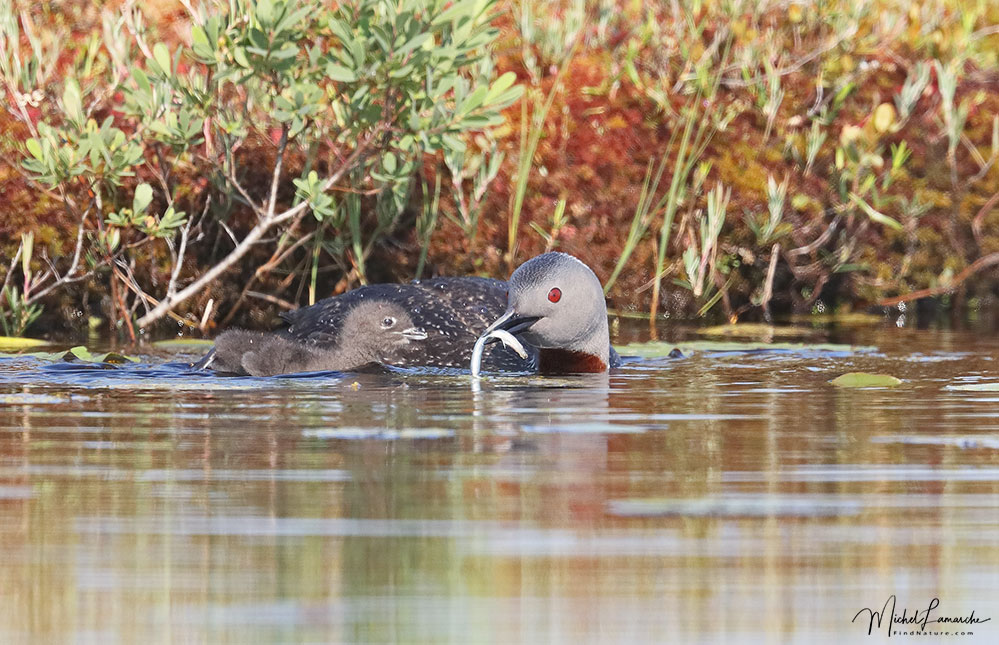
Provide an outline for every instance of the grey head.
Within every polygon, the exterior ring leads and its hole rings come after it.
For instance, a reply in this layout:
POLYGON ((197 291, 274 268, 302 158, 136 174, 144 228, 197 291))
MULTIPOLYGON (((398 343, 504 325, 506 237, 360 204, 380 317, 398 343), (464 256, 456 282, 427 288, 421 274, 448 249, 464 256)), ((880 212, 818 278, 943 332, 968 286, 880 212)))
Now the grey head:
POLYGON ((506 330, 539 349, 567 350, 599 359, 605 369, 612 364, 606 308, 602 286, 593 271, 576 257, 563 253, 553 252, 538 256, 524 263, 511 275, 507 311, 487 329, 486 333, 496 329, 506 330))
POLYGON ((414 325, 411 316, 403 306, 392 301, 376 299, 360 302, 352 308, 345 318, 341 329, 336 347, 327 351, 326 363, 346 366, 319 367, 314 369, 351 369, 371 362, 389 362, 395 353, 404 349, 411 343, 425 340, 428 336, 425 330, 414 325))

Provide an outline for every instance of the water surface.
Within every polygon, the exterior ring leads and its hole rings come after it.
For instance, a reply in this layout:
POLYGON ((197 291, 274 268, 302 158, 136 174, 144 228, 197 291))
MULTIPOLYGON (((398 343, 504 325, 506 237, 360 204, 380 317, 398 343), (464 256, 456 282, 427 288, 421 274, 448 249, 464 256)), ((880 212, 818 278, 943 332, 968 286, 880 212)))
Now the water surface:
POLYGON ((880 608, 892 593, 910 613, 940 599, 935 615, 992 617, 955 642, 996 642, 999 632, 999 392, 986 389, 999 381, 999 343, 995 334, 872 328, 835 337, 870 349, 849 351, 694 352, 685 359, 634 360, 609 375, 562 378, 523 377, 487 378, 476 392, 466 374, 327 374, 296 378, 225 378, 193 374, 172 363, 185 357, 143 357, 143 365, 106 369, 0 358, 0 642, 200 643, 309 642, 854 642, 867 638, 868 619, 850 622, 863 607, 880 608), (886 373, 904 379, 895 389, 841 389, 827 382, 850 370, 886 373))

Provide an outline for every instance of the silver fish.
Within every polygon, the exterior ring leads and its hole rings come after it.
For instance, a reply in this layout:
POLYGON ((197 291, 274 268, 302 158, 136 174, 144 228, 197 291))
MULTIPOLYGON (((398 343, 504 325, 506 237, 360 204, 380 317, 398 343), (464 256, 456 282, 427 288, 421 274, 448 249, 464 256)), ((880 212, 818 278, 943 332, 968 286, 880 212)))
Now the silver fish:
POLYGON ((518 339, 506 330, 501 329, 497 329, 479 337, 474 346, 472 356, 470 369, 473 377, 479 377, 481 370, 481 364, 484 348, 486 343, 493 339, 498 340, 518 354, 523 359, 528 359, 528 353, 518 339))

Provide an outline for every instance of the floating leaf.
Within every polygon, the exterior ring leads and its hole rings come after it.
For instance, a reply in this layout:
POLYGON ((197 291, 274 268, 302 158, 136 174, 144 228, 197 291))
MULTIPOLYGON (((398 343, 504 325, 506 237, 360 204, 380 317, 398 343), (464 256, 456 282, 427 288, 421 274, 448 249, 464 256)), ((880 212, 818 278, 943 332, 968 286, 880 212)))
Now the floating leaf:
POLYGON ((46 341, 37 339, 17 337, 0 336, 0 351, 11 351, 47 345, 46 341))
POLYGON ((200 350, 214 346, 214 341, 204 339, 184 338, 171 339, 152 342, 153 347, 173 349, 196 349, 200 350))
POLYGON ((859 372, 852 372, 841 375, 829 382, 836 387, 855 388, 867 388, 894 387, 899 385, 903 382, 896 377, 890 375, 859 372))
POLYGON ((32 393, 10 393, 8 394, 0 394, 0 405, 28 405, 51 404, 65 403, 68 399, 62 397, 44 394, 32 393))
POLYGON ((976 391, 999 392, 999 382, 991 382, 989 383, 980 383, 953 385, 947 386, 947 390, 968 391, 976 391))
MULTIPOLYGON (((528 425, 522 426, 522 431, 526 433, 539 434, 637 434, 645 432, 651 428, 641 425, 619 423, 615 424, 598 421, 588 422, 557 424, 528 425)), ((665 429, 665 424, 660 428, 665 429)))
POLYGON ((623 517, 669 517, 673 516, 702 517, 832 517, 858 514, 863 506, 855 500, 829 495, 763 495, 730 493, 719 497, 683 499, 656 498, 611 500, 607 509, 610 514, 623 517))
POLYGON ((99 354, 94 354, 81 345, 70 350, 78 358, 87 362, 121 364, 128 362, 138 362, 137 358, 125 355, 115 352, 110 352, 99 354))
POLYGON ((454 431, 449 429, 427 428, 398 429, 354 427, 304 430, 303 436, 311 438, 330 440, 387 440, 410 439, 440 439, 454 436, 454 431))
POLYGON ((792 338, 806 336, 815 334, 815 330, 806 328, 787 326, 776 326, 759 323, 732 324, 718 325, 697 330, 698 335, 749 338, 792 338))
POLYGON ((873 443, 891 444, 896 443, 911 445, 926 445, 949 446, 965 449, 999 449, 999 437, 993 436, 933 436, 911 435, 896 435, 894 436, 873 437, 869 440, 873 443))
POLYGON ((798 323, 832 324, 848 326, 855 326, 879 324, 884 323, 884 316, 879 314, 871 314, 860 312, 843 312, 839 313, 811 314, 791 314, 790 321, 798 323))
POLYGON ((837 344, 780 343, 699 341, 675 343, 661 342, 634 343, 614 347, 620 354, 645 358, 666 358, 675 350, 679 350, 684 354, 695 352, 750 352, 769 351, 832 352, 860 353, 874 351, 873 347, 837 344))
POLYGON ((54 362, 61 361, 118 364, 129 362, 138 362, 137 358, 128 356, 114 352, 100 353, 93 353, 84 346, 75 346, 66 351, 58 352, 37 352, 26 355, 54 362))

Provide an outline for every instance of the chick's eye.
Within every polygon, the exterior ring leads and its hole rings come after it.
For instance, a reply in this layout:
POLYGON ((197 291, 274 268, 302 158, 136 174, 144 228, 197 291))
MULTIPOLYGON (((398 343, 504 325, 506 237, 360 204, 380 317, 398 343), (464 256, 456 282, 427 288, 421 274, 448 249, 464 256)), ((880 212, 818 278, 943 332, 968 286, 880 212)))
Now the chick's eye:
POLYGON ((550 290, 548 294, 548 300, 553 303, 557 303, 561 299, 562 293, 559 288, 555 287, 550 290))
POLYGON ((396 321, 394 317, 385 317, 381 323, 382 328, 388 329, 395 325, 396 321))

